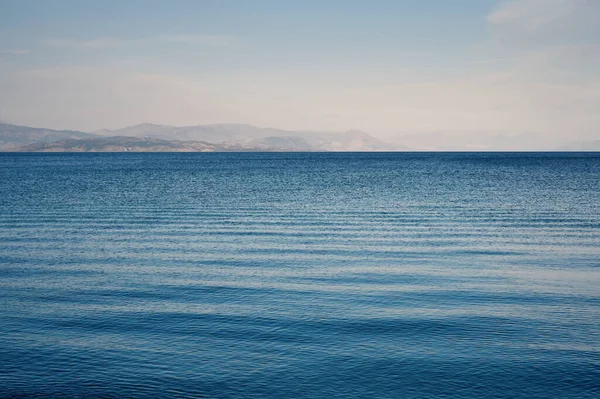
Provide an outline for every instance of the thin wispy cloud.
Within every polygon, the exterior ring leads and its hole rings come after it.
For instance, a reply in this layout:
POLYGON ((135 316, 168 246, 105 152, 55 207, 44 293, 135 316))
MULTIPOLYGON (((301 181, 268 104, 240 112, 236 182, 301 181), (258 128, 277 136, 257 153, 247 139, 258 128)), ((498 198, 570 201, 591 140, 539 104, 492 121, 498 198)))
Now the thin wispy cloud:
POLYGON ((207 34, 205 35, 161 35, 150 37, 133 39, 129 39, 110 37, 96 38, 83 40, 64 38, 55 38, 45 39, 41 41, 45 45, 56 48, 85 50, 104 49, 140 45, 173 44, 179 44, 194 45, 208 47, 222 47, 230 45, 233 41, 233 37, 225 35, 213 35, 207 34))
POLYGON ((597 21, 597 17, 600 13, 600 1, 592 0, 513 0, 500 2, 494 10, 487 16, 487 20, 496 39, 500 39, 503 51, 515 58, 515 66, 540 78, 550 73, 554 76, 558 73, 580 79, 584 77, 587 70, 600 68, 599 46, 600 26, 597 21))
POLYGON ((594 0, 512 0, 499 2, 492 12, 488 14, 487 19, 493 32, 500 36, 506 43, 512 45, 537 47, 551 44, 564 43, 588 42, 594 37, 600 37, 600 25, 597 18, 600 14, 600 1, 594 0))
POLYGON ((523 28, 529 30, 536 30, 557 20, 562 18, 572 12, 580 1, 576 0, 513 0, 501 2, 488 16, 488 21, 493 24, 510 24, 519 25, 523 28))
POLYGON ((490 65, 509 61, 514 60, 514 57, 503 57, 499 58, 494 58, 479 60, 473 62, 472 64, 475 65, 490 65))
POLYGON ((51 38, 49 39, 44 39, 42 43, 49 46, 57 48, 82 49, 98 49, 116 47, 123 44, 123 41, 117 38, 98 38, 86 40, 81 40, 62 38, 51 38))
POLYGON ((152 38, 144 39, 149 42, 159 41, 167 43, 172 43, 196 45, 215 47, 220 47, 227 46, 233 43, 234 39, 232 36, 222 35, 165 35, 152 38))
POLYGON ((27 49, 10 49, 6 50, 0 50, 0 54, 3 55, 22 55, 29 54, 31 51, 27 49))

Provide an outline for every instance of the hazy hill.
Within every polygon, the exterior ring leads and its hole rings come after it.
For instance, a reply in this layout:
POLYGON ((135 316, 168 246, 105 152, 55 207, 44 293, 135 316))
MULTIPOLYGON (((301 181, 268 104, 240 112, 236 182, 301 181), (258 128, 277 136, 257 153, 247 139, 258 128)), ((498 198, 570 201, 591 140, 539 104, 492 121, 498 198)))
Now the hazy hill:
POLYGON ((79 131, 61 130, 57 130, 41 128, 36 128, 0 123, 0 150, 9 150, 18 147, 34 143, 46 143, 68 139, 77 139, 97 137, 96 135, 79 131))
POLYGON ((196 141, 165 140, 161 139, 145 137, 141 138, 137 137, 130 137, 117 136, 113 137, 101 137, 81 139, 73 139, 63 140, 47 143, 36 143, 13 149, 13 151, 24 152, 205 152, 228 151, 285 151, 286 149, 281 147, 273 146, 266 147, 261 145, 251 146, 245 146, 234 144, 215 144, 206 142, 196 141))
POLYGON ((253 146, 271 148, 280 148, 300 150, 308 151, 314 149, 307 141, 300 137, 274 136, 276 137, 266 137, 249 141, 249 144, 253 146))
POLYGON ((239 150, 312 151, 382 151, 396 149, 364 132, 353 130, 338 133, 326 132, 292 131, 270 128, 262 128, 241 124, 224 124, 189 126, 179 127, 145 123, 116 130, 102 130, 91 133, 77 131, 36 128, 6 124, 0 124, 0 151, 20 150, 24 147, 28 151, 117 151, 117 148, 126 148, 130 151, 198 151, 204 148, 199 143, 219 151, 239 150), (112 138, 108 141, 96 140, 100 138, 112 138), (127 142, 126 137, 138 139, 127 142), (56 142, 61 142, 55 145, 48 145, 56 142), (78 139, 84 140, 77 144, 78 139))
POLYGON ((209 125, 187 126, 180 127, 165 125, 158 125, 146 123, 136 125, 114 130, 104 130, 93 133, 106 136, 154 137, 169 140, 186 140, 215 142, 248 141, 273 136, 273 137, 290 136, 290 133, 283 130, 266 128, 260 128, 249 125, 237 124, 223 124, 209 125))
POLYGON ((356 131, 349 131, 341 133, 297 131, 292 131, 270 128, 263 128, 241 124, 220 124, 177 127, 145 123, 116 130, 103 130, 94 133, 105 136, 124 136, 157 138, 166 140, 203 141, 214 143, 223 143, 243 145, 253 145, 258 144, 268 146, 284 147, 291 150, 354 151, 374 151, 391 149, 388 145, 364 132, 356 131))

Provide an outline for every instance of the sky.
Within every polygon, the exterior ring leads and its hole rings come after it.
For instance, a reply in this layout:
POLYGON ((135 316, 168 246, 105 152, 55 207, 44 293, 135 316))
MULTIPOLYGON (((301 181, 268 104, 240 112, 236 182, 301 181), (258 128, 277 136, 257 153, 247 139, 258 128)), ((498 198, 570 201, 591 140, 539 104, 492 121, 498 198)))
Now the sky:
POLYGON ((118 128, 144 122, 179 126, 218 123, 242 123, 285 129, 327 131, 363 130, 388 141, 461 140, 474 148, 490 137, 504 137, 524 143, 600 140, 600 0, 339 0, 276 1, 272 0, 103 0, 0 0, 0 120, 21 125, 89 131, 118 128))

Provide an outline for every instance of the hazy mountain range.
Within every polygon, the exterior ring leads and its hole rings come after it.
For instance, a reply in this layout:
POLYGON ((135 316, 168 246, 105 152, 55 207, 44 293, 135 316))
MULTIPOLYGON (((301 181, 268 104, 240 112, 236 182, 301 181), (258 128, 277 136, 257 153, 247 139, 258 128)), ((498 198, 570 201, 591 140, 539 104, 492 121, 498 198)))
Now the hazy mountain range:
POLYGON ((514 151, 600 151, 600 140, 593 140, 562 143, 549 142, 533 135, 524 134, 515 136, 496 134, 482 134, 476 143, 468 135, 435 133, 405 135, 398 137, 397 142, 392 144, 384 142, 362 131, 330 132, 297 131, 258 127, 241 124, 223 124, 188 126, 180 127, 145 123, 116 130, 102 130, 89 133, 79 131, 36 128, 0 123, 0 151, 61 152, 125 151, 142 152, 196 152, 219 151, 408 151, 514 151))
POLYGON ((0 150, 12 150, 22 146, 34 143, 46 143, 68 139, 80 139, 96 137, 95 135, 88 133, 78 131, 62 130, 61 131, 50 129, 40 128, 36 128, 0 123, 0 150))
POLYGON ((145 138, 114 136, 109 137, 99 137, 80 139, 69 139, 52 142, 40 143, 34 143, 18 148, 18 151, 29 152, 214 152, 218 151, 222 152, 263 151, 285 151, 285 149, 267 148, 261 148, 232 144, 212 144, 207 142, 193 141, 164 140, 155 138, 145 138))
POLYGON ((180 127, 149 124, 145 123, 116 130, 103 130, 92 133, 103 136, 119 136, 156 138, 166 140, 195 141, 203 141, 213 143, 231 144, 263 148, 267 147, 282 148, 293 150, 352 151, 369 151, 388 150, 392 147, 364 132, 352 130, 340 133, 322 132, 291 131, 269 128, 261 128, 249 125, 239 124, 224 124, 189 126, 180 127))
POLYGON ((353 130, 339 133, 323 132, 290 131, 239 124, 224 124, 177 127, 145 123, 116 130, 102 130, 90 133, 75 131, 44 129, 5 124, 0 124, 0 150, 11 151, 140 151, 148 152, 161 151, 379 151, 394 150, 392 146, 364 132, 353 130))

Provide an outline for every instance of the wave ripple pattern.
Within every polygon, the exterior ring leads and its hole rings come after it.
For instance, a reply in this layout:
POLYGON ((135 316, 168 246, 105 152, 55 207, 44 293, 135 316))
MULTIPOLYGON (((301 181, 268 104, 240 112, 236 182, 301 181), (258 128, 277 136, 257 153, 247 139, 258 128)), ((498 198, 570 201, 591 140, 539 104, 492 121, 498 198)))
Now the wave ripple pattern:
POLYGON ((172 154, 7 154, 0 154, 0 398, 562 398, 600 398, 600 155, 596 153, 238 153, 172 154))

